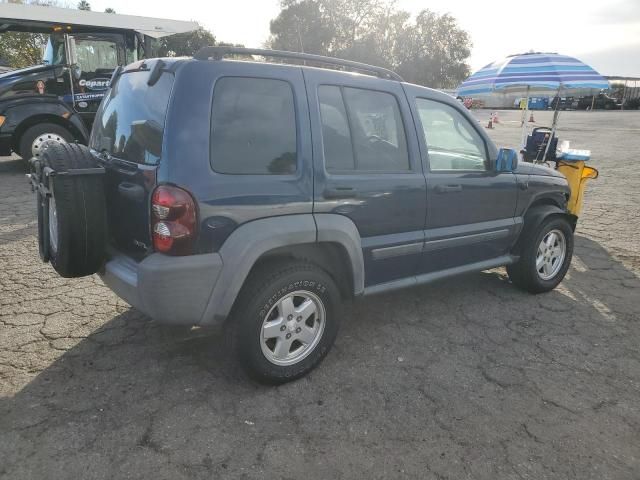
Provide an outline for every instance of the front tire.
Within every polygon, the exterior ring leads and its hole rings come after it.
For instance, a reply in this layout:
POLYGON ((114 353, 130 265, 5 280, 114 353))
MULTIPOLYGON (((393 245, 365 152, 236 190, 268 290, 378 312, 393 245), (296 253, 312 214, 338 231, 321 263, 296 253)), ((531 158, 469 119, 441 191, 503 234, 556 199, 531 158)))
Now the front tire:
POLYGON ((314 265, 302 262, 268 262, 252 274, 238 298, 230 322, 233 348, 241 364, 250 376, 263 383, 280 384, 302 377, 319 365, 334 343, 339 326, 340 295, 335 283, 326 272, 314 265))
POLYGON ((522 247, 520 260, 514 264, 507 266, 507 272, 514 285, 526 291, 537 294, 547 292, 554 289, 563 279, 567 272, 571 262, 574 245, 573 230, 566 218, 559 216, 554 216, 544 220, 535 233, 525 240, 522 247))
POLYGON ((24 160, 28 160, 32 158, 40 158, 43 153, 46 146, 52 142, 63 144, 73 142, 74 136, 65 128, 53 123, 40 123, 28 128, 22 135, 20 139, 19 150, 19 154, 24 160))

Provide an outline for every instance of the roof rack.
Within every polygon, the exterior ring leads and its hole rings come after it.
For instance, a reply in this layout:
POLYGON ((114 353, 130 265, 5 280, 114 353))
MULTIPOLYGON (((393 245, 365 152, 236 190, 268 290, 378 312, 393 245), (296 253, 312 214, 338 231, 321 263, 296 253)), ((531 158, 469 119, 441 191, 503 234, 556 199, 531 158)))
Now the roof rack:
POLYGON ((266 49, 256 49, 239 47, 213 46, 204 47, 197 51, 193 58, 199 60, 222 60, 225 56, 234 54, 255 55, 278 58, 292 59, 315 62, 315 63, 349 68, 356 71, 372 74, 381 78, 389 79, 403 82, 404 80, 396 73, 391 70, 358 62, 319 55, 295 52, 266 49))

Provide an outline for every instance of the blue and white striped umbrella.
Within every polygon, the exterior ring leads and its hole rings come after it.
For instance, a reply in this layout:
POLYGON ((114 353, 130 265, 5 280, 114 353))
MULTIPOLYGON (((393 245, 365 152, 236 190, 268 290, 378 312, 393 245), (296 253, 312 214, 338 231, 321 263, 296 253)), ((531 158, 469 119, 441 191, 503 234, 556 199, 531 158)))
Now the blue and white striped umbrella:
POLYGON ((524 92, 528 87, 529 93, 537 93, 541 91, 558 90, 562 87, 562 92, 576 95, 593 93, 600 90, 609 88, 608 81, 588 65, 573 57, 551 53, 527 53, 508 57, 502 60, 491 63, 473 74, 458 87, 456 96, 467 96, 484 95, 492 93, 524 92))

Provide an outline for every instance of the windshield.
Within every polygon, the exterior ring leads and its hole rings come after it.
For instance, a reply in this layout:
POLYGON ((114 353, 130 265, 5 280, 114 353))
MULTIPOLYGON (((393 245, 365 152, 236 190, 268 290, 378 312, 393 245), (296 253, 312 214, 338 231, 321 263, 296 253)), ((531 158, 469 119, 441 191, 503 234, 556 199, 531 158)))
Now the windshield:
MULTIPOLYGON (((122 63, 118 58, 118 45, 115 36, 100 36, 88 34, 78 34, 74 35, 76 47, 77 61, 80 68, 84 71, 95 72, 101 70, 112 70, 117 65, 122 63)), ((49 65, 63 65, 67 63, 65 52, 65 41, 63 33, 50 35, 45 48, 43 59, 43 63, 49 65)), ((129 50, 129 61, 137 60, 137 55, 134 54, 134 50, 129 50)))
POLYGON ((107 153, 117 158, 138 163, 157 164, 162 152, 162 143, 166 112, 174 79, 173 73, 164 72, 156 83, 151 86, 147 85, 149 70, 124 72, 104 98, 95 119, 89 146, 98 152, 107 153))

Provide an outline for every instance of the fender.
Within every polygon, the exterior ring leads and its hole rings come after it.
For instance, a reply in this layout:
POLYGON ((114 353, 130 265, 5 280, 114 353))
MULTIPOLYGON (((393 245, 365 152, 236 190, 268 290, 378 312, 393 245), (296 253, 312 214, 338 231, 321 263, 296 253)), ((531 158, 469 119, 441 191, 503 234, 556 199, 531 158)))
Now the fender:
POLYGON ((566 211, 555 205, 547 204, 538 204, 528 209, 524 217, 524 226, 513 248, 513 253, 519 253, 524 239, 533 234, 539 227, 545 219, 552 215, 562 215, 566 216, 570 215, 566 211))
POLYGON ((7 117, 2 128, 3 134, 19 132, 24 122, 37 117, 47 117, 47 116, 59 118, 62 123, 70 124, 73 135, 79 136, 78 140, 87 143, 89 136, 89 132, 81 117, 66 104, 56 97, 30 97, 21 99, 13 99, 9 101, 2 102, 3 115, 7 117))
POLYGON ((341 244, 345 249, 350 259, 354 280, 354 293, 361 294, 364 289, 364 264, 359 235, 353 222, 343 216, 328 214, 297 214, 259 219, 240 226, 228 237, 219 251, 223 265, 222 271, 211 294, 200 323, 202 325, 219 324, 227 318, 244 283, 254 265, 262 255, 277 248, 290 245, 311 244, 318 242, 333 242, 341 244))
POLYGON ((202 318, 201 325, 220 323, 228 316, 235 300, 251 269, 259 258, 265 253, 276 248, 294 244, 315 243, 317 235, 316 226, 312 214, 302 214, 265 218, 244 224, 234 230, 219 250, 223 265, 222 271, 211 294, 202 318))
POLYGON ((353 279, 353 285, 354 295, 357 296, 364 294, 364 261, 362 249, 361 238, 356 226, 351 219, 342 215, 326 213, 327 214, 314 214, 314 216, 318 230, 318 241, 338 243, 344 247, 350 260, 353 279))

